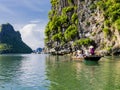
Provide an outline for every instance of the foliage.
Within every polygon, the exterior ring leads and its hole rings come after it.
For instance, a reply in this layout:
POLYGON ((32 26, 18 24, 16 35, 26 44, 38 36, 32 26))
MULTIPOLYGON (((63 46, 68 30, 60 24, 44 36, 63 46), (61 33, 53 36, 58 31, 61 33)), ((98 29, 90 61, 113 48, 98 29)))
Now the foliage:
POLYGON ((65 39, 68 41, 73 40, 77 34, 78 33, 77 28, 75 25, 71 25, 66 29, 65 34, 65 39))
POLYGON ((51 32, 49 28, 49 25, 46 26, 45 34, 46 36, 50 36, 51 32))
POLYGON ((105 27, 107 28, 103 28, 104 35, 106 36, 110 34, 110 32, 109 28, 105 27))
POLYGON ((83 45, 91 45, 93 41, 94 40, 92 40, 89 38, 81 38, 81 39, 74 42, 74 45, 82 46, 83 45))
POLYGON ((54 17, 53 15, 52 22, 51 20, 48 24, 49 29, 52 31, 52 30, 56 30, 58 27, 59 26, 61 25, 61 22, 59 17, 55 15, 54 17))
POLYGON ((78 15, 75 13, 73 13, 72 18, 71 18, 73 23, 75 23, 76 19, 78 19, 78 15))
POLYGON ((70 12, 74 10, 74 7, 72 6, 67 6, 69 7, 64 7, 62 10, 63 14, 67 14, 65 13, 70 12))
POLYGON ((57 41, 59 41, 60 44, 65 43, 67 41, 74 40, 77 36, 78 32, 77 28, 78 20, 78 16, 76 12, 77 8, 76 4, 75 6, 73 2, 75 0, 68 0, 68 5, 62 8, 61 12, 57 9, 59 9, 58 5, 60 1, 61 0, 51 0, 52 8, 49 12, 48 14, 49 20, 48 24, 46 26, 45 30, 45 34, 46 38, 44 39, 45 41, 46 46, 48 44, 46 43, 57 41))
POLYGON ((11 49, 11 46, 3 43, 0 43, 0 51, 4 50, 8 50, 11 49))
POLYGON ((93 10, 97 8, 97 5, 95 4, 91 4, 90 6, 90 10, 93 10))
POLYGON ((60 17, 60 20, 61 24, 67 23, 68 19, 67 15, 62 14, 60 17))
POLYGON ((110 27, 111 25, 110 21, 109 20, 105 20, 104 23, 105 26, 110 27))
POLYGON ((120 3, 115 3, 117 4, 114 4, 107 9, 105 15, 106 13, 107 17, 108 15, 111 21, 112 22, 116 21, 120 16, 120 3))
POLYGON ((57 41, 59 41, 59 37, 58 34, 56 34, 52 36, 52 40, 57 41))
POLYGON ((91 35, 94 36, 97 34, 94 32, 92 32, 91 35))
POLYGON ((90 22, 86 22, 86 25, 89 26, 90 26, 90 22))
POLYGON ((68 3, 71 4, 72 4, 73 0, 68 0, 68 3))
POLYGON ((78 8, 79 7, 75 5, 74 8, 74 10, 77 10, 78 8))
POLYGON ((104 49, 107 50, 109 53, 112 49, 112 46, 109 46, 104 49))
POLYGON ((64 38, 61 32, 58 33, 52 36, 52 40, 55 41, 64 42, 64 38))
POLYGON ((117 21, 116 19, 115 26, 120 32, 120 19, 118 19, 117 21))
POLYGON ((52 5, 53 6, 54 6, 58 4, 59 0, 52 0, 50 1, 52 5))
POLYGON ((49 40, 49 38, 47 36, 45 39, 44 37, 44 41, 46 44, 49 40))
POLYGON ((98 5, 102 11, 103 9, 103 12, 106 8, 105 2, 102 0, 101 0, 97 3, 97 7, 98 5))
POLYGON ((105 23, 104 21, 105 26, 109 27, 113 26, 114 28, 114 26, 119 30, 120 30, 119 26, 120 28, 119 24, 120 26, 119 22, 120 16, 120 1, 118 0, 100 0, 97 4, 99 8, 103 11, 105 19, 105 23))
POLYGON ((48 12, 48 16, 51 21, 53 14, 55 14, 55 10, 51 10, 48 12))

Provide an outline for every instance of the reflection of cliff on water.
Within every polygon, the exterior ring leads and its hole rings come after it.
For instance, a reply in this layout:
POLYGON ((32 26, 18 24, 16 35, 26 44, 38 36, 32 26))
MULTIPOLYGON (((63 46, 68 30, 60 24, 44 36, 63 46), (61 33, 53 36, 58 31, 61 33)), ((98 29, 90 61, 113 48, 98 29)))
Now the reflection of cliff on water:
POLYGON ((21 71, 19 70, 21 67, 21 61, 23 58, 23 57, 19 55, 20 56, 6 55, 0 55, 0 84, 3 84, 7 82, 11 82, 15 79, 14 78, 18 77, 16 75, 16 73, 20 73, 19 74, 21 73, 17 71, 21 71))
POLYGON ((60 60, 61 57, 60 56, 58 61, 56 57, 54 57, 50 56, 49 59, 45 60, 48 62, 46 62, 47 66, 47 75, 49 80, 51 81, 50 90, 86 90, 87 86, 88 86, 93 82, 95 81, 94 76, 94 67, 91 67, 87 68, 89 67, 84 64, 85 63, 79 62, 61 62, 66 60, 63 59, 60 63, 61 58, 60 60))
POLYGON ((69 57, 61 57, 50 56, 46 58, 46 75, 48 80, 50 80, 50 83, 49 90, 115 90, 120 87, 120 79, 119 75, 120 75, 119 71, 120 65, 119 67, 120 61, 120 59, 116 61, 116 59, 115 57, 112 61, 111 58, 102 58, 104 59, 98 62, 100 64, 96 65, 97 64, 89 65, 84 64, 86 63, 80 62, 66 61, 64 61, 69 59, 69 57), (62 58, 62 60, 60 59, 62 58))
POLYGON ((67 62, 72 61, 69 59, 71 58, 66 55, 62 56, 54 55, 50 55, 46 57, 46 59, 49 63, 53 63, 54 64, 60 62, 67 62))
POLYGON ((82 63, 79 63, 79 64, 75 62, 70 61, 70 57, 66 56, 58 56, 60 57, 54 56, 48 56, 46 59, 46 74, 49 81, 50 79, 50 83, 51 82, 49 87, 50 89, 51 90, 77 90, 82 87, 81 86, 82 84, 81 85, 79 78, 78 80, 77 74, 81 72, 82 67, 82 63))
POLYGON ((91 66, 98 66, 99 64, 99 62, 97 61, 90 61, 84 60, 84 64, 91 66))

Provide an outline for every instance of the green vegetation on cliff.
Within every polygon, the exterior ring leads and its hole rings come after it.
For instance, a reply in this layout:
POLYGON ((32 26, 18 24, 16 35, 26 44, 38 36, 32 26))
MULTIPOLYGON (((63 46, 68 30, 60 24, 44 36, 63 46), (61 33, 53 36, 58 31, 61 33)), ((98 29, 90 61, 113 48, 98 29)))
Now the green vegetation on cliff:
POLYGON ((70 41, 74 40, 78 32, 77 29, 78 28, 74 25, 70 25, 66 30, 64 36, 65 34, 65 39, 69 41, 70 41))
POLYGON ((0 27, 0 53, 3 53, 1 54, 6 53, 31 53, 32 51, 33 50, 29 47, 22 41, 21 36, 19 32, 14 30, 14 29, 9 23, 7 24, 2 24, 0 27))
POLYGON ((52 48, 56 46, 56 43, 61 47, 73 45, 81 47, 82 45, 87 46, 91 44, 96 45, 94 46, 98 49, 96 50, 103 50, 103 53, 111 53, 111 48, 114 52, 115 53, 120 53, 120 40, 119 42, 120 34, 120 0, 51 0, 52 8, 49 13, 49 21, 46 27, 45 34, 46 36, 45 41, 45 45, 50 48, 52 48))
MULTIPOLYGON (((49 12, 48 17, 49 15, 49 21, 46 27, 45 34, 46 36, 45 41, 45 45, 48 46, 47 44, 52 42, 57 42, 55 41, 59 42, 60 46, 61 45, 63 44, 74 40, 77 39, 78 33, 78 29, 77 24, 78 26, 78 16, 76 10, 77 12, 77 6, 72 4, 72 0, 65 1, 69 4, 67 6, 63 7, 61 11, 59 13, 58 8, 58 3, 60 3, 60 1, 58 0, 51 0, 52 8, 53 9, 49 12)), ((52 45, 53 47, 55 46, 53 45, 52 45)), ((53 44, 55 43, 51 43, 53 44)))
POLYGON ((79 40, 76 40, 76 42, 75 40, 74 45, 83 46, 81 45, 87 46, 92 44, 93 42, 94 41, 89 38, 83 38, 79 40))
POLYGON ((97 4, 99 7, 103 12, 105 20, 105 25, 109 27, 114 27, 119 30, 120 30, 120 1, 118 0, 100 0, 97 4))

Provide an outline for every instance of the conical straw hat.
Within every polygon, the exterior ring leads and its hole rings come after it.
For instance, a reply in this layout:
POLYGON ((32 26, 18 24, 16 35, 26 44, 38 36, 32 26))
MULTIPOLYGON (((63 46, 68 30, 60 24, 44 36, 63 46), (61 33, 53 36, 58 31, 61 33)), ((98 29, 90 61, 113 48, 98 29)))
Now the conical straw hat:
POLYGON ((93 48, 93 46, 88 47, 91 48, 93 48))

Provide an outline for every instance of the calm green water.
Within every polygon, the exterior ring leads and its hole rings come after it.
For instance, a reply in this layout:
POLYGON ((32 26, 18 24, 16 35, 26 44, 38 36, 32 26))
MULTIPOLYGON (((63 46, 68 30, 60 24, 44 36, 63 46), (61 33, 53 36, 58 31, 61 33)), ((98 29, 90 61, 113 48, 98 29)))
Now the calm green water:
POLYGON ((86 62, 71 61, 69 57, 67 56, 51 56, 42 54, 36 55, 32 54, 28 55, 27 54, 25 55, 0 55, 0 90, 120 90, 120 57, 105 57, 101 59, 98 63, 86 62))

